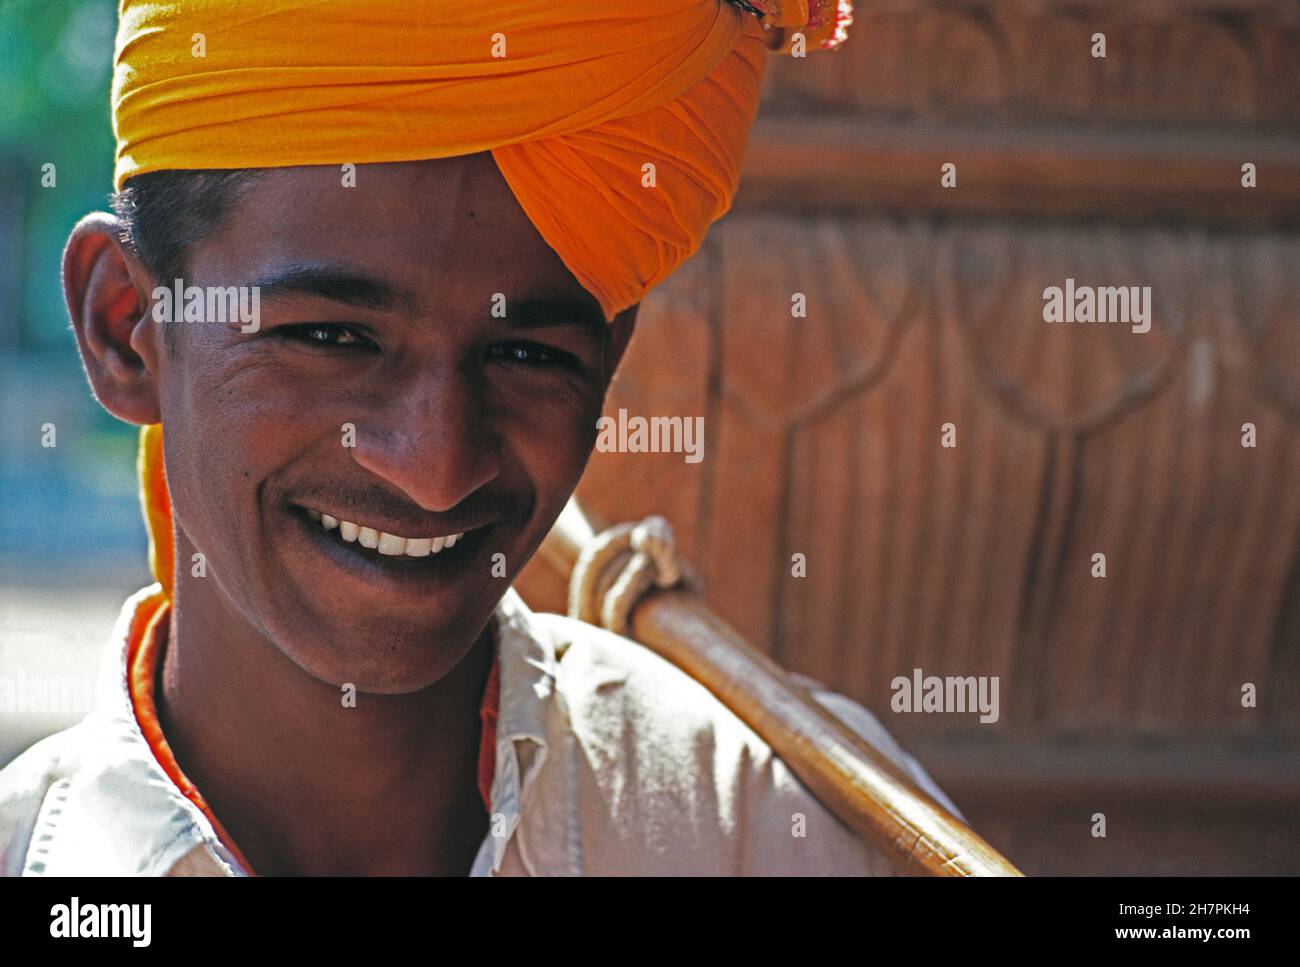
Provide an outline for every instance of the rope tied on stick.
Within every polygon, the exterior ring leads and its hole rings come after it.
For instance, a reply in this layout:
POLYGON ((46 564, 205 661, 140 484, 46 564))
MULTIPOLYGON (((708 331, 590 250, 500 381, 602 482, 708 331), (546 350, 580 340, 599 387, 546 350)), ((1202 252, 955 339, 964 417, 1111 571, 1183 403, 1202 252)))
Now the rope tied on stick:
POLYGON ((568 615, 627 637, 631 613, 642 598, 653 588, 667 589, 680 585, 694 586, 697 582, 689 567, 677 552, 673 530, 665 518, 654 515, 635 523, 622 523, 604 530, 584 546, 573 569, 569 585, 568 615))
POLYGON ((823 706, 796 679, 710 612, 696 593, 698 578, 676 551, 671 527, 658 516, 598 532, 600 521, 571 498, 542 546, 543 555, 569 580, 568 615, 633 639, 699 682, 757 734, 831 812, 889 856, 899 872, 943 876, 1021 876, 1020 872, 968 826, 918 787, 896 762, 823 706), (667 589, 685 584, 687 593, 667 589))

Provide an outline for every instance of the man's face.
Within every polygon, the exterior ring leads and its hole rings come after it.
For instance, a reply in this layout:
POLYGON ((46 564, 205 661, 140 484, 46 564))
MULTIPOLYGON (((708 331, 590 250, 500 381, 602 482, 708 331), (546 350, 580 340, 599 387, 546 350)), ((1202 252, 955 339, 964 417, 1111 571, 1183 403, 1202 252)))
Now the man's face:
POLYGON ((355 188, 344 188, 337 167, 269 169, 239 200, 222 226, 191 249, 186 286, 260 286, 260 329, 241 333, 239 323, 178 323, 176 352, 159 356, 159 402, 165 434, 165 464, 177 522, 182 581, 211 581, 218 600, 311 675, 332 684, 353 683, 359 690, 400 693, 425 687, 449 672, 473 644, 511 580, 534 552, 579 480, 590 452, 612 364, 608 333, 599 308, 528 221, 487 153, 437 161, 360 166, 355 188), (353 524, 391 535, 374 550, 345 539, 353 524), (206 556, 207 577, 191 577, 189 561, 196 551, 206 556), (496 293, 504 296, 504 319, 492 313, 496 293), (434 554, 439 537, 464 535, 434 554))

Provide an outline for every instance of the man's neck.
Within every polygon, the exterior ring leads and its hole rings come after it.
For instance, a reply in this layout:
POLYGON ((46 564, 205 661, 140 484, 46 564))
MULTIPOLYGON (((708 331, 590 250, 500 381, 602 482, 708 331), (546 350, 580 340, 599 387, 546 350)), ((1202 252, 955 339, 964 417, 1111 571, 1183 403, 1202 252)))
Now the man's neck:
POLYGON ((309 676, 252 629, 203 596, 187 598, 178 582, 155 700, 162 729, 182 771, 197 788, 257 873, 265 875, 466 874, 489 825, 477 785, 480 704, 495 651, 495 622, 490 622, 474 646, 449 674, 429 688, 407 695, 358 694, 355 707, 345 707, 341 690, 309 676))

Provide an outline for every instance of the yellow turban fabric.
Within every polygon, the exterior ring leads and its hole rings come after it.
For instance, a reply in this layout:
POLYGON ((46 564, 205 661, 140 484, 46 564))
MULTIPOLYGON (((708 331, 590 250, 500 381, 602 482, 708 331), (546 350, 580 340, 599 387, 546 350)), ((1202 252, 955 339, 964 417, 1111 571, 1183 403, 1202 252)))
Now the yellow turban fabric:
MULTIPOLYGON (((112 93, 116 188, 136 174, 161 170, 335 165, 432 159, 489 151, 525 214, 578 280, 599 302, 608 320, 643 297, 697 250, 707 230, 731 206, 769 52, 829 49, 843 41, 852 13, 847 0, 214 0, 121 0, 112 93)), ((140 465, 154 574, 170 593, 172 548, 169 501, 162 473, 161 427, 147 427, 141 437, 140 465)))

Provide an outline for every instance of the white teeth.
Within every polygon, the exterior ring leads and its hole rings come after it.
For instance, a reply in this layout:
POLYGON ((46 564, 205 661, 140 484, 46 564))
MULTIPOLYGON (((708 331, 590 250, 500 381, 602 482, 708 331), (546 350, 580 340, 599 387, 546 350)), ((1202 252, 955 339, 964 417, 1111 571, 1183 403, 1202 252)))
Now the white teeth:
POLYGON ((346 542, 359 542, 362 546, 373 549, 386 556, 404 556, 423 558, 454 546, 464 533, 431 538, 406 538, 359 525, 318 511, 308 510, 308 515, 326 530, 338 529, 340 535, 346 542))
POLYGON ((377 549, 379 553, 389 556, 401 555, 405 552, 407 543, 406 539, 385 532, 381 532, 379 538, 377 549))

